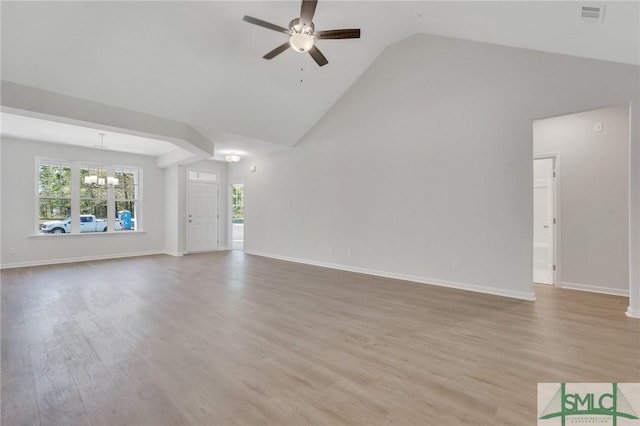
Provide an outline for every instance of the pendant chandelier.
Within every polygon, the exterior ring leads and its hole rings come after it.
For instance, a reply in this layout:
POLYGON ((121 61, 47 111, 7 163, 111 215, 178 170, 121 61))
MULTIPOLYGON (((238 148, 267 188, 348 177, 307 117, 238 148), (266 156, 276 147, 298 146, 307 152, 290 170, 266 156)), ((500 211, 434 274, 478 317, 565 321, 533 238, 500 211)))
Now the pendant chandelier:
POLYGON ((101 157, 100 164, 97 171, 97 175, 90 175, 84 177, 84 183, 88 185, 99 187, 110 186, 114 186, 118 185, 119 181, 117 177, 108 176, 107 170, 104 166, 103 158, 104 156, 104 136, 107 135, 103 133, 99 133, 101 140, 101 157))

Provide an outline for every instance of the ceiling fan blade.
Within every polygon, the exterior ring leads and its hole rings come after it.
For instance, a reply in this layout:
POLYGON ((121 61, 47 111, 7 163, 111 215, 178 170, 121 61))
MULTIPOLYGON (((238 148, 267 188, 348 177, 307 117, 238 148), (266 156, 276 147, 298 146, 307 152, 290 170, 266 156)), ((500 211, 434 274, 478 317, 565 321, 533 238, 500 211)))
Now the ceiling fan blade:
POLYGON ((360 38, 360 29, 338 29, 334 30, 318 31, 314 33, 314 37, 321 39, 347 39, 360 38))
POLYGON ((245 15, 243 18, 244 21, 249 23, 263 27, 274 31, 281 32, 289 34, 289 30, 285 28, 265 21, 249 16, 245 15))
POLYGON ((313 46, 308 52, 319 66, 323 66, 327 64, 329 62, 326 58, 320 51, 316 46, 313 46))
POLYGON ((264 59, 271 59, 287 50, 290 46, 289 42, 287 42, 277 47, 263 56, 264 59))
POLYGON ((317 0, 303 0, 301 5, 300 22, 301 25, 311 26, 311 25, 317 4, 317 0))

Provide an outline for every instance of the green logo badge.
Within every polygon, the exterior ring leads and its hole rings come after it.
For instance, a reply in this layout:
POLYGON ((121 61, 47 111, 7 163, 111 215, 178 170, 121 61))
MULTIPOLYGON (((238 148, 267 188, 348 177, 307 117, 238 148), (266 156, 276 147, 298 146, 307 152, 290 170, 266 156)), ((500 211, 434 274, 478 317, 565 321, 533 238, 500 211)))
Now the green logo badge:
POLYGON ((619 425, 618 420, 625 419, 625 424, 634 424, 639 422, 626 423, 629 421, 640 420, 634 409, 640 402, 640 384, 623 384, 630 394, 629 398, 624 394, 617 383, 565 383, 553 384, 539 383, 538 388, 538 409, 544 407, 538 418, 538 425, 549 425, 558 424, 565 426, 568 421, 570 425, 605 424, 619 425), (555 422, 544 422, 554 418, 555 422), (554 395, 549 399, 550 392, 554 395))

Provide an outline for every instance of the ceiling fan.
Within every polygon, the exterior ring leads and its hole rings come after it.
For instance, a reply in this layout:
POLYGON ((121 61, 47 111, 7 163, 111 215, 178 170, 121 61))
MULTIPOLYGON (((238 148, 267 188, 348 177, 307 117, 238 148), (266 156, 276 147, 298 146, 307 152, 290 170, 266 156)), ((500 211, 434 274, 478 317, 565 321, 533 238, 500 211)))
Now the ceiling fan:
POLYGON ((301 53, 308 52, 319 66, 324 66, 329 62, 326 58, 314 44, 315 39, 345 39, 360 38, 360 29, 340 29, 320 31, 316 31, 312 20, 314 15, 317 4, 317 0, 303 0, 301 7, 300 17, 290 21, 288 29, 262 20, 245 15, 242 19, 246 22, 289 35, 289 41, 277 47, 262 57, 270 60, 290 48, 301 53))

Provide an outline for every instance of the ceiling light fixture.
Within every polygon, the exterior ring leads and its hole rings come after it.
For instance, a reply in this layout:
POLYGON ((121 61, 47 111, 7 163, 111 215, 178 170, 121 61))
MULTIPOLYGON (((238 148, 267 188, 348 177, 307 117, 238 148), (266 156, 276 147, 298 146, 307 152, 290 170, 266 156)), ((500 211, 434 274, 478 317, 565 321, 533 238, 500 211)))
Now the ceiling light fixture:
POLYGON ((283 43, 263 56, 264 59, 270 60, 283 53, 291 48, 297 52, 302 53, 308 53, 319 66, 327 65, 328 61, 315 44, 315 40, 321 40, 353 39, 360 38, 360 29, 355 28, 345 29, 339 29, 320 31, 315 31, 315 26, 313 20, 318 0, 302 0, 300 15, 291 20, 287 28, 246 15, 242 18, 245 22, 278 32, 287 34, 289 38, 288 42, 283 43))
POLYGON ((298 33, 294 33, 290 38, 289 43, 292 48, 296 51, 302 53, 309 51, 313 47, 314 43, 314 37, 304 32, 300 32, 298 33))
POLYGON ((101 140, 101 157, 100 164, 97 171, 97 174, 84 177, 84 182, 86 185, 97 186, 116 186, 119 182, 118 178, 108 176, 106 168, 104 166, 103 155, 104 157, 104 133, 99 133, 101 140))
POLYGON ((228 154, 226 155, 225 156, 225 160, 228 162, 234 163, 240 161, 241 157, 239 155, 235 154, 228 154))

